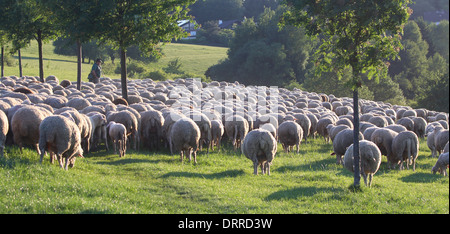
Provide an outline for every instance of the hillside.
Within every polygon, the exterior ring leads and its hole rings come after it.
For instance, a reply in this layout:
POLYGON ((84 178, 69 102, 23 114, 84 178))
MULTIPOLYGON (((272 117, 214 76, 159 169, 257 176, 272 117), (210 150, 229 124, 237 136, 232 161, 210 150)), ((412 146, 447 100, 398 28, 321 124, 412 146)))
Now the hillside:
MULTIPOLYGON (((167 44, 163 47, 164 56, 158 62, 144 65, 147 70, 160 69, 167 66, 168 62, 178 58, 182 65, 181 70, 191 74, 202 76, 207 69, 222 59, 226 57, 227 48, 173 43, 167 44)), ((60 79, 67 79, 72 81, 76 81, 76 64, 77 58, 74 56, 64 56, 53 53, 54 47, 51 43, 46 43, 43 48, 44 64, 44 76, 54 75, 60 79)), ((31 76, 39 76, 38 59, 38 51, 36 42, 32 41, 29 47, 22 50, 22 54, 23 74, 31 76)), ((12 57, 14 66, 5 66, 5 76, 15 75, 19 76, 17 53, 12 57)), ((83 73, 82 79, 87 82, 87 75, 92 64, 83 63, 82 67, 83 73)), ((113 78, 120 78, 120 74, 110 72, 104 75, 113 78)), ((110 60, 105 60, 106 64, 110 63, 110 60)), ((120 59, 115 62, 119 63, 120 59)))

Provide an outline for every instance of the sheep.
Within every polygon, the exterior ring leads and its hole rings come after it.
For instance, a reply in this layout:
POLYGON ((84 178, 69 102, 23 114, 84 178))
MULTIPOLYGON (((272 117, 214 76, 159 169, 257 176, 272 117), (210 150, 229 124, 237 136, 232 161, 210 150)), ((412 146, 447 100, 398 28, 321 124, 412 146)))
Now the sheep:
POLYGON ((113 121, 117 123, 122 123, 127 129, 127 137, 129 137, 133 140, 134 144, 133 148, 137 151, 138 133, 138 120, 134 114, 128 110, 120 110, 122 111, 114 112, 109 112, 106 118, 108 123, 111 121, 113 121))
POLYGON ((225 131, 229 139, 232 139, 232 143, 234 150, 235 150, 241 146, 241 141, 246 137, 244 136, 248 133, 249 129, 248 121, 243 117, 242 116, 233 114, 233 115, 227 117, 225 123, 225 131))
POLYGON ((376 126, 381 128, 387 126, 388 124, 388 123, 385 117, 383 116, 375 116, 371 117, 368 121, 370 123, 374 124, 376 126))
POLYGON ((447 172, 446 170, 448 166, 449 168, 449 152, 447 152, 440 154, 440 155, 434 166, 433 166, 431 171, 433 174, 437 174, 435 173, 438 172, 443 175, 446 176, 447 176, 447 172))
POLYGON ((435 135, 434 139, 435 143, 435 149, 437 154, 440 155, 444 149, 444 148, 446 144, 449 140, 449 130, 443 130, 441 131, 435 135))
POLYGON ((105 115, 102 114, 97 112, 92 112, 88 114, 88 117, 90 122, 91 130, 90 143, 91 149, 96 148, 99 142, 99 140, 103 140, 105 143, 106 149, 109 150, 107 138, 106 126, 107 122, 105 115))
MULTIPOLYGON (((342 157, 345 153, 347 148, 353 143, 353 138, 354 130, 352 129, 345 129, 341 131, 335 136, 333 143, 333 153, 330 154, 332 155, 336 155, 336 161, 337 165, 342 164, 342 157)), ((363 135, 360 131, 358 136, 359 140, 363 140, 364 139, 363 135)))
POLYGON ((328 134, 331 140, 332 141, 333 141, 336 135, 341 131, 345 129, 352 129, 347 125, 339 125, 329 124, 327 127, 328 134))
POLYGON ((91 127, 91 123, 88 119, 86 115, 82 114, 75 110, 76 111, 65 111, 59 114, 70 118, 71 118, 80 130, 82 141, 82 147, 84 152, 89 152, 90 148, 90 143, 91 131, 92 131, 91 127))
POLYGON ((249 159, 253 162, 254 171, 254 175, 258 175, 258 165, 260 166, 263 174, 268 173, 266 174, 270 175, 270 166, 275 157, 277 150, 277 143, 275 139, 272 134, 268 131, 263 129, 256 129, 251 131, 245 136, 241 149, 242 153, 249 159))
POLYGON ((113 143, 114 153, 117 153, 117 149, 119 153, 119 157, 121 157, 125 156, 126 150, 126 138, 127 140, 126 133, 126 128, 123 124, 119 123, 115 123, 114 121, 110 121, 106 127, 110 138, 113 143))
POLYGON ((8 119, 5 113, 3 113, 5 112, 0 110, 0 158, 3 157, 4 153, 3 154, 6 140, 6 136, 9 130, 9 126, 8 119))
POLYGON ((73 167, 75 163, 76 156, 83 157, 83 151, 81 147, 81 135, 79 129, 74 122, 63 116, 59 115, 51 115, 42 120, 39 126, 39 139, 40 161, 41 165, 42 163, 44 155, 47 151, 50 153, 50 161, 52 164, 54 159, 52 155, 55 153, 61 167, 67 171, 68 170, 68 166, 73 167), (65 166, 63 166, 63 161, 65 161, 65 166))
POLYGON ((224 133, 225 132, 224 127, 221 121, 217 119, 215 120, 211 120, 211 132, 212 138, 210 147, 212 151, 213 150, 215 145, 216 146, 218 147, 218 150, 220 150, 221 140, 224 133))
POLYGON ((417 136, 414 132, 410 131, 400 132, 397 136, 395 136, 392 142, 392 152, 391 163, 400 164, 399 170, 403 170, 403 161, 406 160, 407 162, 407 169, 409 169, 409 165, 413 165, 413 171, 415 171, 415 161, 418 155, 419 149, 419 140, 417 136))
POLYGON ((150 149, 155 148, 158 150, 160 149, 161 140, 164 137, 163 132, 164 118, 161 112, 156 110, 149 110, 140 113, 141 115, 141 120, 140 137, 142 142, 144 146, 150 148, 150 149))
POLYGON ((412 119, 405 117, 406 118, 402 118, 398 120, 397 119, 397 124, 403 125, 408 131, 414 131, 414 121, 412 119))
POLYGON ((380 149, 381 154, 386 156, 387 158, 388 163, 392 161, 391 159, 392 157, 392 142, 394 138, 398 135, 398 133, 390 129, 386 128, 378 128, 372 133, 371 138, 367 139, 371 141, 380 149))
POLYGON ((303 137, 305 140, 306 143, 307 139, 307 138, 309 135, 310 134, 311 122, 309 118, 306 114, 298 113, 293 115, 295 119, 295 123, 296 122, 301 126, 303 133, 303 137))
POLYGON ((444 131, 444 130, 440 124, 432 128, 432 131, 431 129, 427 130, 427 145, 430 150, 431 150, 432 154, 432 158, 436 157, 438 155, 436 149, 435 140, 437 135, 442 131, 444 131))
POLYGON ((188 116, 196 123, 199 128, 201 133, 200 144, 199 146, 201 151, 203 148, 203 143, 204 143, 208 146, 207 149, 207 154, 209 154, 209 146, 212 139, 211 130, 211 123, 208 117, 204 114, 203 113, 191 112, 188 116))
POLYGON ((277 131, 275 127, 273 127, 275 126, 269 123, 266 123, 264 124, 259 127, 260 129, 264 129, 270 132, 276 140, 278 139, 277 135, 277 131))
MULTIPOLYGON (((377 146, 373 142, 366 140, 360 140, 359 143, 360 170, 360 173, 363 177, 365 185, 371 187, 373 179, 373 175, 377 172, 380 166, 381 162, 381 153, 377 146), (366 180, 368 176, 368 181, 366 180)), ((354 173, 353 150, 353 143, 347 149, 344 156, 343 164, 345 168, 354 173)))
POLYGON ((196 156, 199 145, 201 134, 200 130, 196 123, 192 119, 184 117, 175 122, 172 126, 169 138, 171 149, 175 150, 176 152, 180 152, 181 162, 183 162, 183 155, 189 159, 189 163, 191 160, 191 155, 193 154, 195 164, 197 163, 196 156))
POLYGON ((416 133, 419 138, 424 138, 425 136, 425 132, 427 123, 425 119, 421 117, 413 117, 412 119, 414 123, 413 131, 416 133))
POLYGON ((389 125, 383 128, 385 128, 390 129, 398 133, 402 132, 403 131, 407 131, 406 127, 402 126, 404 125, 395 124, 391 124, 393 125, 389 125))
POLYGON ((301 143, 303 135, 303 131, 300 125, 294 121, 285 121, 281 123, 277 130, 278 134, 278 138, 281 143, 284 150, 287 154, 290 150, 289 149, 295 145, 296 145, 297 149, 297 153, 299 153, 299 146, 301 143))
POLYGON ((335 121, 328 117, 324 117, 326 118, 320 118, 318 121, 317 126, 317 130, 316 130, 319 135, 322 136, 327 143, 330 141, 330 136, 329 138, 328 132, 326 128, 329 124, 334 124, 335 121))
POLYGON ((38 108, 33 106, 24 106, 16 111, 13 116, 11 120, 11 128, 13 135, 14 143, 18 145, 22 154, 22 147, 26 145, 34 146, 38 154, 40 154, 38 145, 39 141, 39 126, 42 121, 47 117, 51 115, 51 113, 43 109, 38 108))

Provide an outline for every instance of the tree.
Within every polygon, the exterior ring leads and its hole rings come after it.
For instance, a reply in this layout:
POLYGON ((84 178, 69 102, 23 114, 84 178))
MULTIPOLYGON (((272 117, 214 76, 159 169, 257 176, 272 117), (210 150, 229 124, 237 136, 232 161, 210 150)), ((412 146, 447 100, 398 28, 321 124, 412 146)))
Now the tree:
POLYGON ((0 11, 1 19, 4 30, 15 37, 15 41, 20 42, 15 45, 24 45, 24 43, 32 40, 36 40, 38 44, 39 64, 39 76, 41 81, 44 82, 43 55, 43 43, 55 38, 57 36, 57 32, 54 27, 54 22, 52 22, 50 16, 52 15, 52 11, 46 7, 46 5, 42 4, 42 0, 2 0, 0 3, 0 11))
POLYGON ((144 54, 156 53, 158 50, 153 49, 162 41, 167 43, 174 38, 178 39, 188 35, 178 26, 177 21, 184 18, 187 18, 188 6, 196 0, 168 0, 164 1, 154 0, 100 0, 98 8, 102 9, 101 19, 97 22, 100 26, 99 37, 100 42, 110 43, 116 49, 120 49, 122 97, 128 100, 127 85, 126 56, 126 51, 130 46, 135 45, 139 47, 140 51, 144 54))
POLYGON ((41 0, 52 12, 51 17, 54 24, 65 38, 72 40, 77 46, 77 89, 81 90, 82 60, 82 44, 88 42, 97 35, 98 30, 97 22, 100 16, 101 9, 96 6, 100 0, 79 0, 75 1, 71 0, 41 0))
POLYGON ((354 187, 360 187, 359 146, 359 113, 358 90, 362 85, 362 78, 361 74, 365 73, 369 79, 377 79, 386 72, 383 72, 387 67, 385 59, 393 59, 397 57, 398 52, 401 47, 400 36, 403 27, 411 13, 408 7, 410 0, 372 0, 339 0, 335 1, 327 0, 318 1, 314 0, 287 0, 283 3, 289 7, 281 21, 281 25, 288 25, 303 26, 310 37, 320 35, 322 43, 316 52, 318 59, 317 73, 324 71, 336 71, 340 78, 346 68, 352 68, 352 77, 349 84, 353 90, 354 128, 354 187))
POLYGON ((195 19, 199 24, 203 24, 208 21, 216 20, 227 20, 242 19, 244 10, 243 5, 243 0, 199 0, 191 6, 191 11, 189 14, 195 17, 195 19))

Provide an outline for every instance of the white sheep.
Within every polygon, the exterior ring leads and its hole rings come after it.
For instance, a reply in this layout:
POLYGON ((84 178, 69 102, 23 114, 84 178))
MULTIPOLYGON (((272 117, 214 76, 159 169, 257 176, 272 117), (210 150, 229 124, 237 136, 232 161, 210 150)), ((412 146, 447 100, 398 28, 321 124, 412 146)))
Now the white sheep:
POLYGON ((113 144, 114 152, 117 153, 117 149, 119 153, 119 157, 121 157, 125 156, 126 150, 126 143, 127 135, 126 137, 127 132, 126 128, 123 124, 114 122, 115 121, 110 121, 112 122, 109 122, 106 128, 107 128, 108 134, 113 144))
POLYGON ((297 153, 299 153, 299 147, 301 143, 303 135, 303 130, 299 124, 297 122, 289 120, 290 121, 285 121, 281 123, 277 130, 278 134, 278 138, 282 145, 285 152, 287 153, 289 152, 291 147, 296 146, 297 148, 297 153))
MULTIPOLYGON (((366 140, 360 140, 359 143, 360 170, 360 175, 362 175, 364 179, 365 185, 371 187, 373 178, 373 176, 378 170, 380 166, 381 162, 381 153, 377 146, 373 142, 366 140), (369 180, 367 182, 367 176, 369 180)), ((353 150, 353 143, 347 149, 345 153, 343 163, 345 168, 354 173, 354 166, 353 157, 354 159, 353 150)))
POLYGON ((254 172, 256 176, 258 173, 258 166, 260 166, 263 174, 268 173, 266 174, 270 175, 270 166, 275 157, 277 150, 277 143, 275 139, 269 131, 262 129, 257 129, 250 131, 245 137, 241 149, 242 153, 249 159, 253 162, 254 172))
POLYGON ((447 176, 448 175, 446 170, 449 165, 449 152, 445 152, 447 153, 442 153, 439 157, 436 163, 435 162, 435 166, 432 167, 432 172, 434 175, 437 171, 445 176, 447 176))
POLYGON ((419 140, 417 136, 414 132, 410 131, 400 132, 397 136, 395 136, 392 142, 392 153, 391 162, 395 164, 400 164, 399 170, 403 170, 403 161, 407 161, 407 167, 409 170, 409 165, 413 164, 413 171, 415 171, 415 161, 418 155, 419 151, 419 140))
POLYGON ((189 118, 183 117, 175 122, 172 127, 169 138, 171 149, 172 153, 174 149, 176 152, 180 152, 181 162, 183 162, 183 155, 188 158, 190 162, 192 153, 194 158, 194 163, 197 163, 196 157, 199 147, 199 143, 201 135, 200 129, 194 121, 189 118))

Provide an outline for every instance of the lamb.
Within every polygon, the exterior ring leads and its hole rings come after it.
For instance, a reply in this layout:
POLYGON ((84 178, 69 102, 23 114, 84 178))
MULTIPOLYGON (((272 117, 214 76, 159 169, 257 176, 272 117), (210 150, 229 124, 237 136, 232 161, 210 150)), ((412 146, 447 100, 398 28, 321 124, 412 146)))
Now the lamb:
POLYGON ((253 162, 254 174, 257 175, 258 173, 258 165, 260 166, 263 174, 268 173, 266 174, 270 175, 270 166, 275 157, 277 150, 277 143, 275 139, 269 131, 262 129, 257 129, 250 131, 245 137, 241 149, 242 153, 249 159, 253 162))
POLYGON ((141 115, 141 120, 140 137, 142 142, 144 146, 150 148, 150 149, 155 148, 158 150, 160 149, 161 140, 164 137, 163 132, 164 118, 161 112, 156 110, 149 110, 140 113, 141 115))
MULTIPOLYGON (((342 157, 345 153, 347 148, 353 143, 353 134, 354 130, 352 129, 344 129, 337 134, 333 142, 333 153, 330 155, 336 155, 336 161, 337 165, 342 164, 342 157)), ((360 131, 359 134, 359 140, 363 140, 364 139, 363 135, 360 131)))
POLYGON ((137 150, 138 134, 138 120, 134 114, 128 110, 120 110, 122 111, 114 112, 109 112, 106 118, 107 118, 107 122, 113 121, 117 123, 121 123, 126 127, 127 131, 127 137, 130 137, 134 142, 134 149, 137 150))
POLYGON ((388 163, 392 161, 391 159, 392 157, 392 142, 394 138, 398 135, 398 133, 390 129, 384 128, 378 128, 373 132, 371 137, 370 140, 371 141, 380 149, 381 154, 386 156, 387 158, 388 163))
POLYGON ((126 150, 126 139, 127 139, 126 135, 127 131, 125 126, 124 125, 120 123, 116 123, 112 121, 108 123, 107 127, 106 127, 110 138, 113 143, 114 153, 117 153, 117 149, 119 152, 119 157, 125 156, 126 150))
MULTIPOLYGON (((360 173, 363 177, 365 185, 371 187, 373 179, 373 175, 377 172, 380 166, 381 162, 381 153, 377 146, 373 142, 366 140, 360 140, 359 143, 360 169, 360 173), (367 182, 367 176, 369 180, 367 182)), ((354 173, 353 150, 353 143, 347 149, 345 153, 343 163, 345 168, 354 173)))
POLYGON ((219 120, 211 120, 211 132, 212 138, 210 147, 212 151, 213 150, 215 145, 216 146, 218 147, 218 150, 220 150, 221 140, 224 133, 225 132, 224 127, 221 121, 219 120))
POLYGON ((9 130, 9 126, 8 119, 5 113, 3 113, 5 112, 0 110, 0 158, 3 157, 4 153, 3 155, 6 140, 6 136, 9 130))
POLYGON ((81 135, 79 129, 74 122, 63 116, 59 115, 53 115, 45 118, 39 125, 39 139, 40 161, 41 165, 45 153, 48 151, 50 154, 50 161, 52 164, 54 159, 52 155, 55 153, 61 167, 67 171, 68 170, 68 166, 73 167, 75 163, 76 156, 83 157, 83 151, 81 147, 81 135), (63 161, 65 161, 65 166, 63 166, 63 161))
POLYGON ((433 174, 437 174, 435 173, 438 172, 443 175, 446 176, 448 175, 446 170, 449 165, 449 152, 445 152, 447 153, 441 153, 436 163, 435 162, 435 166, 433 166, 431 171, 432 171, 433 174))
POLYGON ((299 153, 299 146, 302 140, 303 135, 303 131, 300 125, 294 121, 285 121, 281 123, 277 130, 278 134, 278 138, 282 145, 285 152, 287 153, 290 151, 290 147, 293 147, 295 144, 297 148, 297 153, 299 153))
POLYGON ((407 162, 407 169, 409 169, 409 165, 413 164, 413 171, 415 171, 415 161, 418 155, 419 149, 419 141, 417 136, 414 132, 410 131, 400 132, 396 137, 395 136, 392 142, 392 152, 391 163, 400 164, 399 170, 403 170, 403 161, 406 160, 407 162))
POLYGON ((35 147, 35 148, 39 155, 40 153, 38 145, 39 141, 39 126, 43 120, 47 117, 51 115, 51 113, 43 109, 38 108, 33 106, 24 106, 16 111, 13 116, 11 120, 11 128, 13 135, 14 143, 18 145, 22 154, 22 147, 26 145, 30 145, 35 147))
POLYGON ((232 139, 232 142, 234 150, 235 150, 240 147, 241 143, 241 142, 245 137, 249 130, 249 126, 247 120, 243 117, 242 116, 233 114, 227 118, 226 117, 225 126, 225 131, 229 139, 232 139))
POLYGON ((199 147, 199 143, 201 135, 200 129, 194 121, 189 118, 183 117, 175 122, 172 126, 169 138, 171 149, 171 153, 173 148, 176 152, 180 152, 181 162, 183 162, 183 155, 188 158, 191 162, 191 156, 193 152, 194 161, 195 165, 197 162, 196 157, 197 151, 199 147))

